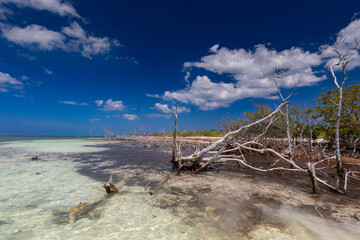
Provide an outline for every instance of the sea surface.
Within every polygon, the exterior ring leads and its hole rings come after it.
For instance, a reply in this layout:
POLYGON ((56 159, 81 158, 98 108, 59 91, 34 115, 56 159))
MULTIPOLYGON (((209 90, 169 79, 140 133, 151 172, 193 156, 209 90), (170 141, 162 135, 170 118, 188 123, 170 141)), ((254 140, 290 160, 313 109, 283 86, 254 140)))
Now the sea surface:
POLYGON ((189 174, 169 180, 154 197, 149 194, 170 171, 169 150, 143 145, 119 142, 109 143, 102 139, 69 138, 59 137, 5 137, 0 137, 0 239, 158 239, 359 239, 359 225, 346 225, 325 220, 318 216, 312 215, 290 207, 280 207, 273 204, 254 200, 249 190, 254 180, 237 178, 236 185, 232 175, 212 173, 194 176, 189 174), (102 185, 108 181, 111 174, 119 192, 108 197, 102 185), (226 188, 229 182, 234 183, 232 188, 226 188), (213 189, 223 189, 221 195, 213 189), (37 161, 31 159, 38 155, 37 161), (240 188, 241 194, 235 192, 240 188))

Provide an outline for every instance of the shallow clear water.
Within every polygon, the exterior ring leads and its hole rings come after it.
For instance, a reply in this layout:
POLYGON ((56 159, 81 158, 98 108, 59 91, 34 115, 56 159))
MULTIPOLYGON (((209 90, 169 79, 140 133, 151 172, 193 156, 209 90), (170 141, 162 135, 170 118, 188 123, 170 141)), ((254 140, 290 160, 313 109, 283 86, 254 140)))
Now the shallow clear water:
POLYGON ((183 176, 181 180, 171 179, 156 196, 150 196, 148 192, 169 172, 169 155, 165 151, 126 144, 113 143, 109 145, 102 140, 76 139, 3 139, 0 144, 0 239, 336 239, 341 236, 345 239, 356 239, 360 227, 333 223, 288 207, 275 207, 270 203, 256 201, 244 193, 253 180, 245 179, 233 179, 211 173, 195 177, 183 176), (120 192, 107 198, 101 184, 106 182, 111 173, 120 192), (80 202, 88 202, 86 211, 74 211, 80 202), (32 156, 39 156, 39 160, 31 161, 32 156), (239 195, 234 188, 244 192, 239 195), (221 189, 221 195, 215 189, 221 189))

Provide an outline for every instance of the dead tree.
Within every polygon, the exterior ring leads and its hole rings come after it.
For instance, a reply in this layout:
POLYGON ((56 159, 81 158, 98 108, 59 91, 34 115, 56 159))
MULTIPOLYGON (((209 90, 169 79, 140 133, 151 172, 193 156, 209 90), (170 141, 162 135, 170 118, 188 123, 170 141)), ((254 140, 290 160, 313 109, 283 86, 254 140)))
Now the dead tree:
POLYGON ((176 158, 177 152, 176 154, 177 148, 176 138, 177 136, 177 107, 176 105, 174 112, 174 123, 173 140, 172 152, 171 159, 171 163, 173 164, 173 168, 174 170, 180 168, 178 167, 182 167, 179 164, 179 160, 178 162, 176 158))
MULTIPOLYGON (((279 68, 275 68, 274 71, 274 77, 271 77, 267 75, 265 75, 268 79, 274 81, 275 84, 280 98, 282 102, 286 102, 294 93, 298 84, 300 83, 300 79, 296 82, 294 82, 294 84, 293 91, 286 97, 284 97, 280 89, 279 82, 279 81, 282 76, 286 71, 286 69, 279 68)), ((293 157, 291 139, 290 129, 289 114, 289 104, 286 104, 285 109, 285 113, 283 114, 285 117, 286 123, 287 143, 287 152, 291 161, 293 161, 293 157)))
POLYGON ((340 50, 340 45, 345 42, 345 38, 340 38, 332 47, 333 51, 334 51, 338 58, 335 63, 330 63, 329 68, 331 74, 335 85, 339 94, 339 98, 337 103, 333 102, 337 107, 336 113, 335 136, 335 154, 337 165, 337 173, 339 177, 343 177, 343 163, 341 157, 340 137, 339 132, 341 117, 342 106, 343 94, 343 88, 348 77, 347 78, 346 68, 349 63, 354 60, 354 54, 358 51, 360 46, 359 42, 355 39, 355 46, 352 48, 344 52, 340 50), (337 67, 341 67, 342 71, 342 80, 339 85, 334 69, 337 67))
MULTIPOLYGON (((234 161, 245 167, 253 170, 262 172, 281 171, 299 172, 309 175, 311 181, 313 186, 313 192, 318 194, 319 190, 318 183, 326 186, 336 193, 345 194, 346 192, 337 186, 333 186, 324 180, 319 178, 316 174, 316 170, 321 170, 321 167, 317 168, 317 165, 331 160, 335 158, 334 156, 322 159, 322 160, 315 163, 311 162, 308 162, 306 167, 301 167, 287 154, 282 154, 272 149, 265 146, 259 142, 260 136, 264 134, 272 123, 275 116, 280 113, 282 107, 283 108, 290 103, 282 101, 278 107, 271 113, 267 116, 252 123, 248 124, 228 133, 223 137, 209 146, 186 157, 179 157, 179 166, 186 170, 190 170, 194 173, 205 170, 213 164, 223 164, 230 161, 234 161), (275 157, 276 161, 267 168, 263 168, 252 165, 248 163, 244 154, 243 151, 264 154, 269 154, 275 157), (264 122, 268 121, 267 125, 262 133, 252 139, 245 141, 234 141, 234 138, 243 131, 264 122), (284 162, 290 165, 290 167, 285 167, 277 166, 279 162, 284 162), (225 149, 225 147, 230 145, 232 147, 225 149), (205 156, 211 154, 213 155, 211 157, 205 156)), ((347 187, 344 184, 344 189, 347 187)))
POLYGON ((178 160, 181 158, 180 144, 178 147, 177 142, 177 106, 176 104, 174 111, 174 124, 173 139, 172 152, 171 157, 171 161, 170 161, 173 165, 172 164, 173 173, 170 175, 166 175, 166 176, 154 190, 155 191, 149 191, 150 195, 154 195, 159 191, 163 184, 164 184, 168 181, 170 177, 176 174, 176 175, 180 175, 181 167, 182 169, 181 161, 178 160))
POLYGON ((360 137, 357 137, 354 142, 353 145, 353 149, 352 156, 356 156, 355 155, 357 148, 357 143, 360 138, 360 137))

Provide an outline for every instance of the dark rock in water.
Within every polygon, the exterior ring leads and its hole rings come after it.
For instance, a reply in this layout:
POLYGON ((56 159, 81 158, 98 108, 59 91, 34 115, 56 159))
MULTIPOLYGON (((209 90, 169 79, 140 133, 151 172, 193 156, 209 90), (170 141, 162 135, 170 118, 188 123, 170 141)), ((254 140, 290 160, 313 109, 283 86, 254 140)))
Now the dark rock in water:
POLYGON ((24 210, 33 209, 38 208, 38 205, 34 204, 29 204, 24 206, 24 210))
POLYGON ((38 156, 35 156, 34 158, 33 156, 31 160, 34 161, 38 160, 38 156))
POLYGON ((11 224, 15 222, 11 220, 10 220, 0 220, 0 225, 2 225, 11 224))

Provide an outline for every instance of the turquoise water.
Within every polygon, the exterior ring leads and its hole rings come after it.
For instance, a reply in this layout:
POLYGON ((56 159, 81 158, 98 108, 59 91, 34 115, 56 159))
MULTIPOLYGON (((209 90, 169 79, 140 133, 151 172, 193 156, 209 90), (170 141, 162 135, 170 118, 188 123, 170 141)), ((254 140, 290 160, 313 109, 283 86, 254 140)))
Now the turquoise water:
POLYGON ((318 217, 302 213, 297 210, 289 208, 272 209, 271 205, 253 201, 243 194, 250 189, 249 180, 243 179, 231 179, 210 173, 205 176, 190 177, 182 176, 182 181, 170 180, 156 196, 150 196, 148 192, 169 172, 169 154, 162 150, 117 143, 108 144, 101 139, 45 138, 1 138, 0 143, 0 239, 336 239, 341 236, 345 239, 357 239, 359 227, 355 225, 340 225, 326 221, 318 217), (119 189, 119 193, 107 198, 102 185, 105 181, 113 174, 114 182, 119 189), (88 207, 83 211, 73 211, 82 202, 87 202, 88 207), (243 227, 252 229, 244 235, 243 227), (35 156, 40 157, 35 162, 30 159, 35 156), (322 234, 315 233, 317 228, 322 230, 322 234), (261 224, 270 221, 274 224, 261 224), (221 189, 221 194, 215 191, 221 189))

